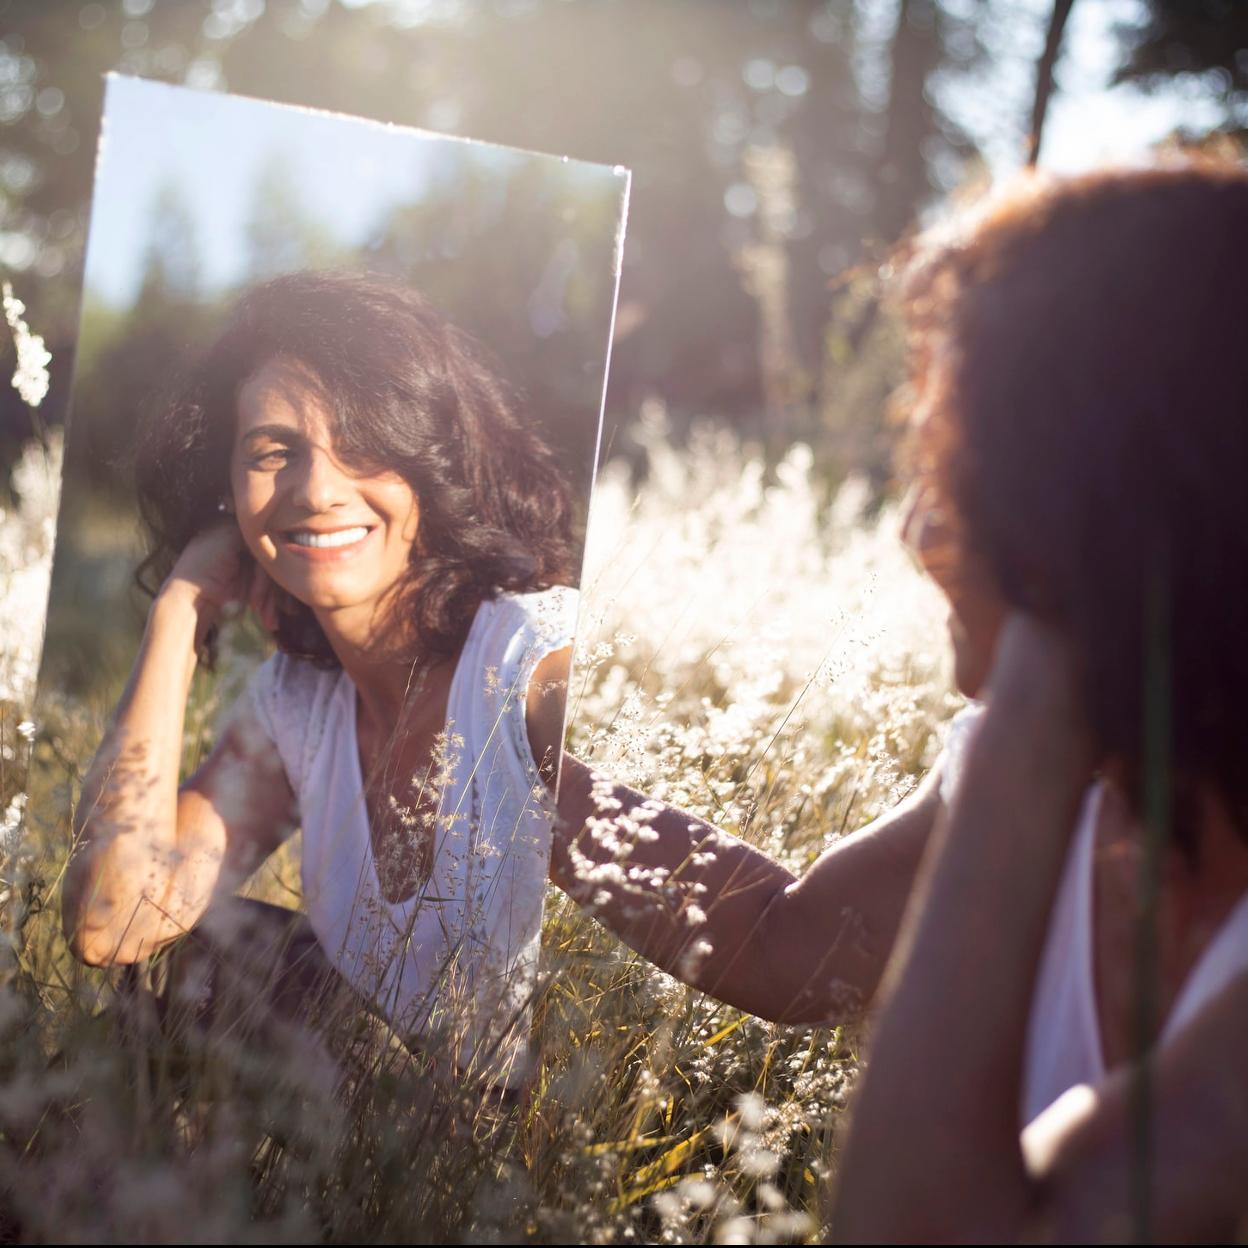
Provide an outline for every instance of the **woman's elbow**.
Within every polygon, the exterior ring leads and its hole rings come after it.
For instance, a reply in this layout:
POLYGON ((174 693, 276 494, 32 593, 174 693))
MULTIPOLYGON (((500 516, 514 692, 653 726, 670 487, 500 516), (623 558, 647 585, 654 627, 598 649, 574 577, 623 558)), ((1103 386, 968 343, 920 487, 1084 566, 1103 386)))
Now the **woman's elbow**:
POLYGON ((104 967, 132 962, 139 959, 126 946, 134 943, 127 940, 124 933, 119 937, 112 929, 112 925, 87 912, 85 907, 65 905, 62 912, 62 929, 69 951, 77 961, 92 967, 104 967))
POLYGON ((118 948, 114 942, 99 939, 78 929, 72 933, 67 933, 67 942, 71 953, 77 961, 91 967, 101 968, 121 964, 122 960, 117 957, 118 948))
POLYGON ((117 923, 118 907, 107 899, 99 896, 91 881, 73 870, 72 863, 63 890, 61 920, 62 932, 70 952, 76 960, 89 966, 100 967, 129 964, 140 960, 146 953, 133 920, 125 924, 117 923))
POLYGON ((780 1025, 833 1027, 854 1026, 861 1022, 871 1001, 861 984, 845 977, 852 973, 842 950, 843 933, 825 941, 824 924, 811 919, 804 902, 790 887, 776 891, 761 917, 756 933, 750 943, 756 989, 750 1012, 780 1025))

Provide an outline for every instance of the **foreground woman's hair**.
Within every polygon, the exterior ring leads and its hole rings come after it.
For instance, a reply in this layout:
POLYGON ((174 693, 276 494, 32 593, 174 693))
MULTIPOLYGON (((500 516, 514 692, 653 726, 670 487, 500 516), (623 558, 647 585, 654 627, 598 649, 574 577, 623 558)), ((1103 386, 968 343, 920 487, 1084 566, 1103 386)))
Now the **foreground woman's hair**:
MULTIPOLYGON (((334 444, 344 463, 363 472, 396 471, 412 486, 420 506, 420 537, 402 592, 410 653, 430 662, 455 653, 479 604, 499 591, 522 593, 572 581, 575 567, 569 494, 554 457, 529 426, 481 348, 408 288, 372 275, 302 272, 276 278, 246 293, 218 339, 187 373, 173 397, 149 419, 138 444, 135 481, 152 551, 138 573, 141 586, 154 594, 188 540, 220 519, 218 504, 230 494, 229 472, 239 386, 264 363, 279 354, 299 361, 333 417, 334 444)), ((337 662, 310 609, 283 594, 277 642, 287 652, 330 666, 337 662)))
POLYGON ((1126 794, 1137 802, 1145 770, 1144 725, 1158 691, 1166 689, 1175 837, 1193 850, 1197 781, 1209 782, 1241 834, 1248 838, 1248 769, 1243 768, 1245 708, 1248 704, 1248 521, 1241 502, 1248 451, 1248 289, 1227 275, 1248 272, 1248 171, 1234 165, 1187 160, 1172 166, 1100 173, 1062 182, 1030 179, 976 223, 972 232, 927 248, 910 276, 905 308, 918 354, 920 399, 931 413, 923 426, 919 468, 935 479, 965 554, 985 560, 1006 605, 1036 613, 1069 637, 1084 671, 1089 720, 1101 754, 1124 765, 1126 794))

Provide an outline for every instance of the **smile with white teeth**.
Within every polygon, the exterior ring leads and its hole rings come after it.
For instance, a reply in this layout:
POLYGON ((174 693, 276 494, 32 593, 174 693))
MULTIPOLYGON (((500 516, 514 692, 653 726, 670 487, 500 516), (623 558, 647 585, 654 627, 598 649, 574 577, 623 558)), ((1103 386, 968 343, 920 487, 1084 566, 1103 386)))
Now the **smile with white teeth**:
POLYGON ((291 541, 300 546, 316 548, 328 548, 345 546, 360 541, 367 536, 370 530, 366 527, 361 526, 327 533, 316 533, 309 531, 293 531, 288 534, 291 541))

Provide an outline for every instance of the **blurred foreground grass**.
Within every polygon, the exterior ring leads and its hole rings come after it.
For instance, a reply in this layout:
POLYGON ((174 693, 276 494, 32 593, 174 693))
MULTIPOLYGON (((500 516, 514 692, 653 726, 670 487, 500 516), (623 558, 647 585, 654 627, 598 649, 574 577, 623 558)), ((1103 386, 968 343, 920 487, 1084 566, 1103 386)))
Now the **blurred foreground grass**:
MULTIPOLYGON (((82 566, 71 572, 81 605, 54 623, 24 844, 9 855, 0 1016, 0 1237, 33 1241, 276 1241, 791 1242, 819 1237, 838 1120, 855 1069, 852 1037, 837 1031, 775 1027, 720 1005, 648 966, 552 889, 544 926, 542 987, 534 1012, 539 1064, 530 1095, 513 1116, 499 1115, 419 1062, 378 1048, 337 1087, 316 1052, 284 1041, 265 1048, 218 1029, 202 1044, 172 1044, 145 1016, 127 973, 85 970, 69 958, 59 932, 59 886, 78 781, 124 679, 135 636, 108 627, 80 596, 105 590, 82 566)), ((647 473, 636 488, 622 467, 608 467, 595 494, 570 720, 571 747, 616 777, 756 842, 800 873, 831 840, 893 805, 931 763, 955 700, 948 691, 939 603, 901 554, 892 508, 875 509, 866 487, 852 480, 827 498, 801 446, 771 471, 727 435, 703 432, 680 454, 667 446, 661 413, 652 409, 637 429, 647 473)), ((260 656, 255 639, 240 627, 225 639, 220 678, 198 682, 187 731, 187 762, 210 746, 218 717, 260 656)), ((282 905, 298 904, 297 839, 259 872, 251 891, 282 905)), ((123 569, 133 556, 126 530, 95 527, 95 569, 123 569)), ((12 774, 24 751, 11 716, 0 719, 0 746, 12 774)))

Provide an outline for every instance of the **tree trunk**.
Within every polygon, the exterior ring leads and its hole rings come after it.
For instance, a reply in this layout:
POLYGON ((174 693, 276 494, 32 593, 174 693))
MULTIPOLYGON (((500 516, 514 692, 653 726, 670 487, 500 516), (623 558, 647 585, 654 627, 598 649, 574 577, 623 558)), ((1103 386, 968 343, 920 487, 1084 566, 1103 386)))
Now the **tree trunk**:
POLYGON ((1075 0, 1054 0, 1044 48, 1038 63, 1026 163, 1027 167, 1035 167, 1040 150, 1043 128, 1053 88, 1054 70, 1060 50, 1064 30, 1075 0))
POLYGON ((912 222, 929 189, 927 164, 923 154, 924 141, 937 132, 933 110, 926 93, 927 79, 940 60, 939 10, 935 0, 900 0, 890 54, 890 82, 884 139, 877 174, 877 203, 874 219, 875 234, 882 243, 892 244, 912 222))

